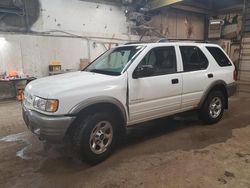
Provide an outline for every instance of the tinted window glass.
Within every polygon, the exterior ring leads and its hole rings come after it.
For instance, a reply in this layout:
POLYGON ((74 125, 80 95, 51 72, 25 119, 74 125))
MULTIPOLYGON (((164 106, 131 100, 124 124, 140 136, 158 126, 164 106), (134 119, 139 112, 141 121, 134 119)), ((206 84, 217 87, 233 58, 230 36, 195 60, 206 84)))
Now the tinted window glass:
POLYGON ((184 71, 186 72, 193 71, 201 70, 206 69, 208 65, 208 61, 206 57, 203 53, 198 47, 192 46, 181 46, 180 49, 182 57, 184 71))
POLYGON ((214 58, 218 64, 218 65, 223 67, 226 66, 230 66, 232 65, 230 61, 225 54, 220 48, 216 47, 206 47, 211 54, 214 58))
POLYGON ((153 76, 168 74, 175 73, 177 72, 177 66, 176 59, 175 48, 173 47, 158 47, 153 49, 146 55, 138 66, 139 67, 145 65, 152 65, 154 69, 154 72, 153 76))

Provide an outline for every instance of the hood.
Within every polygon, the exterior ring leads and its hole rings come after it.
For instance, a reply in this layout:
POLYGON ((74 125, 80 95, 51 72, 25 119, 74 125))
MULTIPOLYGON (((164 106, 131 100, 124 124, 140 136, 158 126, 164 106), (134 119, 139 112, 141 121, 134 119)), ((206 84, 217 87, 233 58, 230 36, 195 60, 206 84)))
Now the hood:
POLYGON ((33 81, 28 84, 25 90, 30 94, 44 98, 49 98, 53 97, 62 92, 78 88, 84 88, 94 86, 92 85, 108 82, 116 78, 116 76, 112 76, 101 74, 94 73, 90 72, 80 71, 78 72, 69 73, 53 76, 51 76, 43 78, 38 79, 33 81))

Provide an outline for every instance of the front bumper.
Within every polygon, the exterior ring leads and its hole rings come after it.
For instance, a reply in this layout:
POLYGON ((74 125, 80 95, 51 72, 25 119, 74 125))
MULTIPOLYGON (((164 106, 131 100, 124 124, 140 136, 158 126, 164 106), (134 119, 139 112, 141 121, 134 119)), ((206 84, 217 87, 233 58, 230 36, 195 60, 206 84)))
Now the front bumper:
POLYGON ((234 95, 236 93, 237 89, 237 84, 236 83, 232 83, 230 84, 229 84, 226 86, 227 90, 228 97, 230 97, 234 95))
POLYGON ((40 139, 55 143, 62 143, 67 130, 72 123, 74 121, 75 117, 57 116, 48 116, 28 109, 23 106, 22 108, 23 118, 27 126, 31 131, 33 133, 39 137, 40 139))

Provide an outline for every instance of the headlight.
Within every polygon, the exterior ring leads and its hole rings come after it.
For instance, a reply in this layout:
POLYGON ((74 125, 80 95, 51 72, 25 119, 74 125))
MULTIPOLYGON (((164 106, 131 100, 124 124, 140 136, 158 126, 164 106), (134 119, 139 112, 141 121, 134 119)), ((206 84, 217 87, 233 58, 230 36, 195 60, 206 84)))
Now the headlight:
POLYGON ((56 112, 58 108, 59 104, 59 101, 57 100, 48 99, 44 99, 39 97, 35 97, 33 105, 35 109, 36 108, 43 111, 52 112, 56 112))
POLYGON ((34 107, 40 110, 45 111, 46 111, 46 105, 47 101, 48 100, 37 97, 35 97, 35 99, 33 105, 34 107))

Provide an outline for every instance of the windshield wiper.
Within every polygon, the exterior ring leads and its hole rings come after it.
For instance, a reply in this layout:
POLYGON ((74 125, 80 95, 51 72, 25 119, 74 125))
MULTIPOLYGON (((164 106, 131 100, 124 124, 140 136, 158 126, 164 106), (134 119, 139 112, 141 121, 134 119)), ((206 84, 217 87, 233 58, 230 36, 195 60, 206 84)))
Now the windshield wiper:
POLYGON ((115 76, 122 75, 118 72, 108 71, 106 70, 94 69, 90 69, 92 70, 85 70, 87 71, 95 73, 96 73, 102 74, 115 76))

